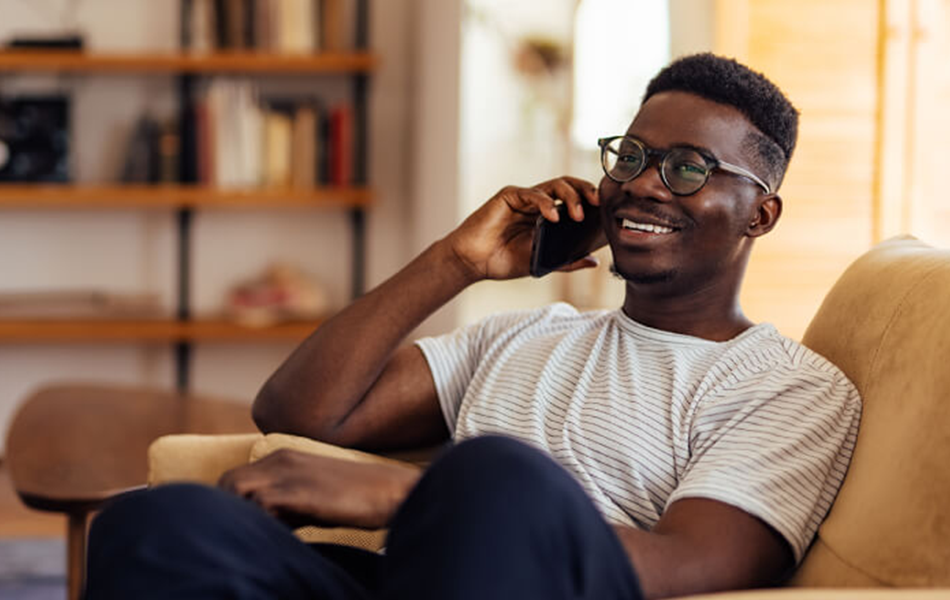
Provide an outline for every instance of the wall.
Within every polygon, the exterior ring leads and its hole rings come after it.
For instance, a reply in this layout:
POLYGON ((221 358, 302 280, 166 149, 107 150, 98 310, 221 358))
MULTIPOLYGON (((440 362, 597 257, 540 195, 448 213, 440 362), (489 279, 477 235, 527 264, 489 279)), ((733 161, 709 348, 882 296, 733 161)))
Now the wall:
MULTIPOLYGON (((36 212, 27 210, 0 212, 0 291, 60 288, 158 292, 170 308, 175 293, 173 216, 167 212, 101 211, 36 212)), ((194 223, 193 301, 197 313, 215 312, 229 286, 276 259, 293 260, 324 282, 336 304, 346 302, 349 286, 349 223, 342 211, 200 211, 194 223)), ((373 286, 404 263, 414 247, 410 231, 409 188, 412 183, 412 104, 413 40, 417 0, 374 0, 372 4, 371 41, 382 57, 382 67, 371 83, 371 178, 379 200, 368 216, 368 283, 373 286)), ((174 107, 174 81, 166 76, 0 76, 0 92, 66 90, 72 95, 75 151, 74 172, 80 182, 113 180, 121 160, 122 141, 139 114, 171 114, 174 107)), ((121 382, 170 387, 173 380, 171 353, 167 348, 132 345, 0 345, 0 431, 5 431, 17 403, 38 385, 52 379, 121 382)), ((90 48, 109 51, 170 50, 177 44, 177 2, 141 0, 30 1, 0 0, 0 42, 15 30, 50 31, 63 23, 68 5, 76 6, 76 23, 86 32, 90 48)), ((265 379, 293 347, 287 344, 255 345, 198 344, 194 355, 193 390, 250 400, 265 379)), ((349 86, 342 80, 307 83, 295 78, 274 78, 265 85, 307 86, 329 96, 345 94, 349 86)))
POLYGON ((878 109, 879 3, 862 0, 800 0, 794 4, 775 0, 720 0, 717 4, 717 48, 763 72, 783 90, 800 111, 799 140, 780 192, 784 202, 783 215, 775 230, 755 243, 741 300, 751 319, 772 321, 785 334, 799 339, 829 289, 848 265, 872 245, 876 170, 875 157, 878 109))
MULTIPOLYGON (((412 82, 414 119, 410 149, 413 156, 411 194, 409 206, 411 254, 415 255, 446 234, 460 221, 463 214, 459 202, 459 128, 460 26, 463 0, 418 0, 416 7, 412 82)), ((438 311, 420 326, 414 337, 443 333, 458 324, 459 299, 455 299, 438 311)))

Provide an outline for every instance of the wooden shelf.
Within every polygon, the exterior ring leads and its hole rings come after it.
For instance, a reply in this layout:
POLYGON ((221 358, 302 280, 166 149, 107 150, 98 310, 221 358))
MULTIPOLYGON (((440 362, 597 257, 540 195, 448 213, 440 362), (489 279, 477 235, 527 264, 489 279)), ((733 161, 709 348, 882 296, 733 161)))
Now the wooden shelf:
POLYGON ((203 54, 193 54, 173 52, 128 54, 75 51, 41 51, 5 50, 0 52, 0 71, 28 71, 65 72, 167 74, 184 73, 244 73, 269 74, 304 73, 353 73, 373 71, 379 63, 377 55, 363 52, 343 53, 292 54, 285 55, 250 52, 219 52, 203 54))
POLYGON ((0 209, 102 209, 107 208, 124 209, 229 208, 316 208, 366 207, 373 202, 373 191, 364 187, 320 187, 309 189, 287 188, 227 189, 182 185, 110 185, 102 186, 39 184, 0 184, 0 209))
POLYGON ((284 323, 266 327, 249 327, 221 319, 212 319, 181 322, 174 320, 122 320, 91 319, 87 320, 0 320, 0 344, 11 343, 133 343, 146 342, 161 343, 184 342, 300 342, 321 324, 323 320, 284 323))

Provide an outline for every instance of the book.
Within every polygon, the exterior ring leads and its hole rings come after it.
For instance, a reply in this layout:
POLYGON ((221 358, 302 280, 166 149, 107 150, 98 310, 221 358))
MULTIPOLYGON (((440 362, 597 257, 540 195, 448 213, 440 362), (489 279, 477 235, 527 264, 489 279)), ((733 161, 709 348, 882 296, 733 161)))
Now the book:
POLYGON ((325 51, 330 52, 342 52, 345 48, 345 40, 343 24, 344 22, 344 13, 342 0, 322 0, 320 10, 321 12, 319 20, 321 48, 325 51))
POLYGON ((333 185, 348 185, 352 183, 353 177, 353 122, 352 109, 349 104, 343 103, 335 106, 330 112, 328 153, 330 153, 329 164, 329 183, 333 185))
POLYGON ((265 52, 274 50, 275 46, 274 37, 274 25, 275 13, 274 0, 253 0, 253 36, 252 47, 260 51, 265 52))
POLYGON ((277 48, 280 52, 292 54, 311 53, 317 48, 316 32, 314 28, 317 17, 314 0, 274 0, 277 7, 277 48))
POLYGON ((218 46, 216 31, 216 16, 214 0, 191 0, 188 33, 185 37, 189 42, 189 50, 199 53, 210 52, 218 46))
POLYGON ((243 49, 247 47, 245 40, 245 0, 224 0, 223 5, 223 12, 221 17, 223 33, 225 34, 222 46, 227 49, 243 49))
POLYGON ((215 169, 213 150, 213 123, 207 98, 202 98, 195 103, 194 110, 197 167, 197 181, 204 185, 213 185, 215 169))
POLYGON ((294 187, 305 188, 312 187, 316 182, 316 164, 317 144, 316 129, 317 113, 315 107, 311 103, 303 102, 296 107, 293 121, 292 142, 292 163, 291 182, 294 187))
POLYGON ((291 117, 282 111, 272 109, 265 112, 264 120, 265 142, 265 155, 263 181, 266 186, 281 187, 288 186, 291 182, 292 126, 291 117))

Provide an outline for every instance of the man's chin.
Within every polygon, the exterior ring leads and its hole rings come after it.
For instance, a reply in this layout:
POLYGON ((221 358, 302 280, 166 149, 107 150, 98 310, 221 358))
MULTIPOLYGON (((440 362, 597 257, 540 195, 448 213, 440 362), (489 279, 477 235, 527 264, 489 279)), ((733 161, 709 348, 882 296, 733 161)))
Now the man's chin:
POLYGON ((676 277, 676 270, 671 270, 652 272, 648 273, 623 270, 615 263, 611 263, 610 268, 611 273, 616 277, 630 283, 638 285, 648 285, 666 283, 671 281, 676 277))

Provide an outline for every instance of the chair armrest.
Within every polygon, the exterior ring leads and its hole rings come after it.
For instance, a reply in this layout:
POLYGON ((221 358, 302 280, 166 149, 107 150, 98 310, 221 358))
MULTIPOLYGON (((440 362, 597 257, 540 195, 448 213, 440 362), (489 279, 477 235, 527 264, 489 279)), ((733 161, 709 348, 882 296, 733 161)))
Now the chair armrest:
POLYGON ((254 462, 278 450, 285 449, 294 450, 327 457, 360 462, 396 464, 406 466, 417 466, 411 463, 385 456, 342 447, 299 436, 287 434, 274 433, 265 435, 255 442, 250 450, 249 461, 254 462))
POLYGON ((159 437, 148 448, 148 485, 153 486, 166 483, 187 481, 215 485, 222 474, 229 469, 246 464, 250 461, 251 451, 255 444, 264 438, 263 434, 229 434, 221 435, 176 434, 159 437))
MULTIPOLYGON (((429 451, 417 451, 399 454, 411 458, 414 462, 408 462, 360 451, 340 447, 297 436, 284 434, 200 435, 189 434, 162 436, 151 444, 148 453, 148 484, 152 486, 166 483, 188 481, 214 485, 225 471, 260 459, 277 450, 290 449, 344 460, 396 464, 419 468, 428 460, 429 451)), ((387 531, 344 528, 303 527, 295 531, 298 537, 309 543, 322 542, 348 545, 377 551, 383 547, 387 531)))
POLYGON ((731 592, 681 597, 675 600, 950 600, 950 588, 859 588, 843 589, 821 588, 779 588, 731 592))

